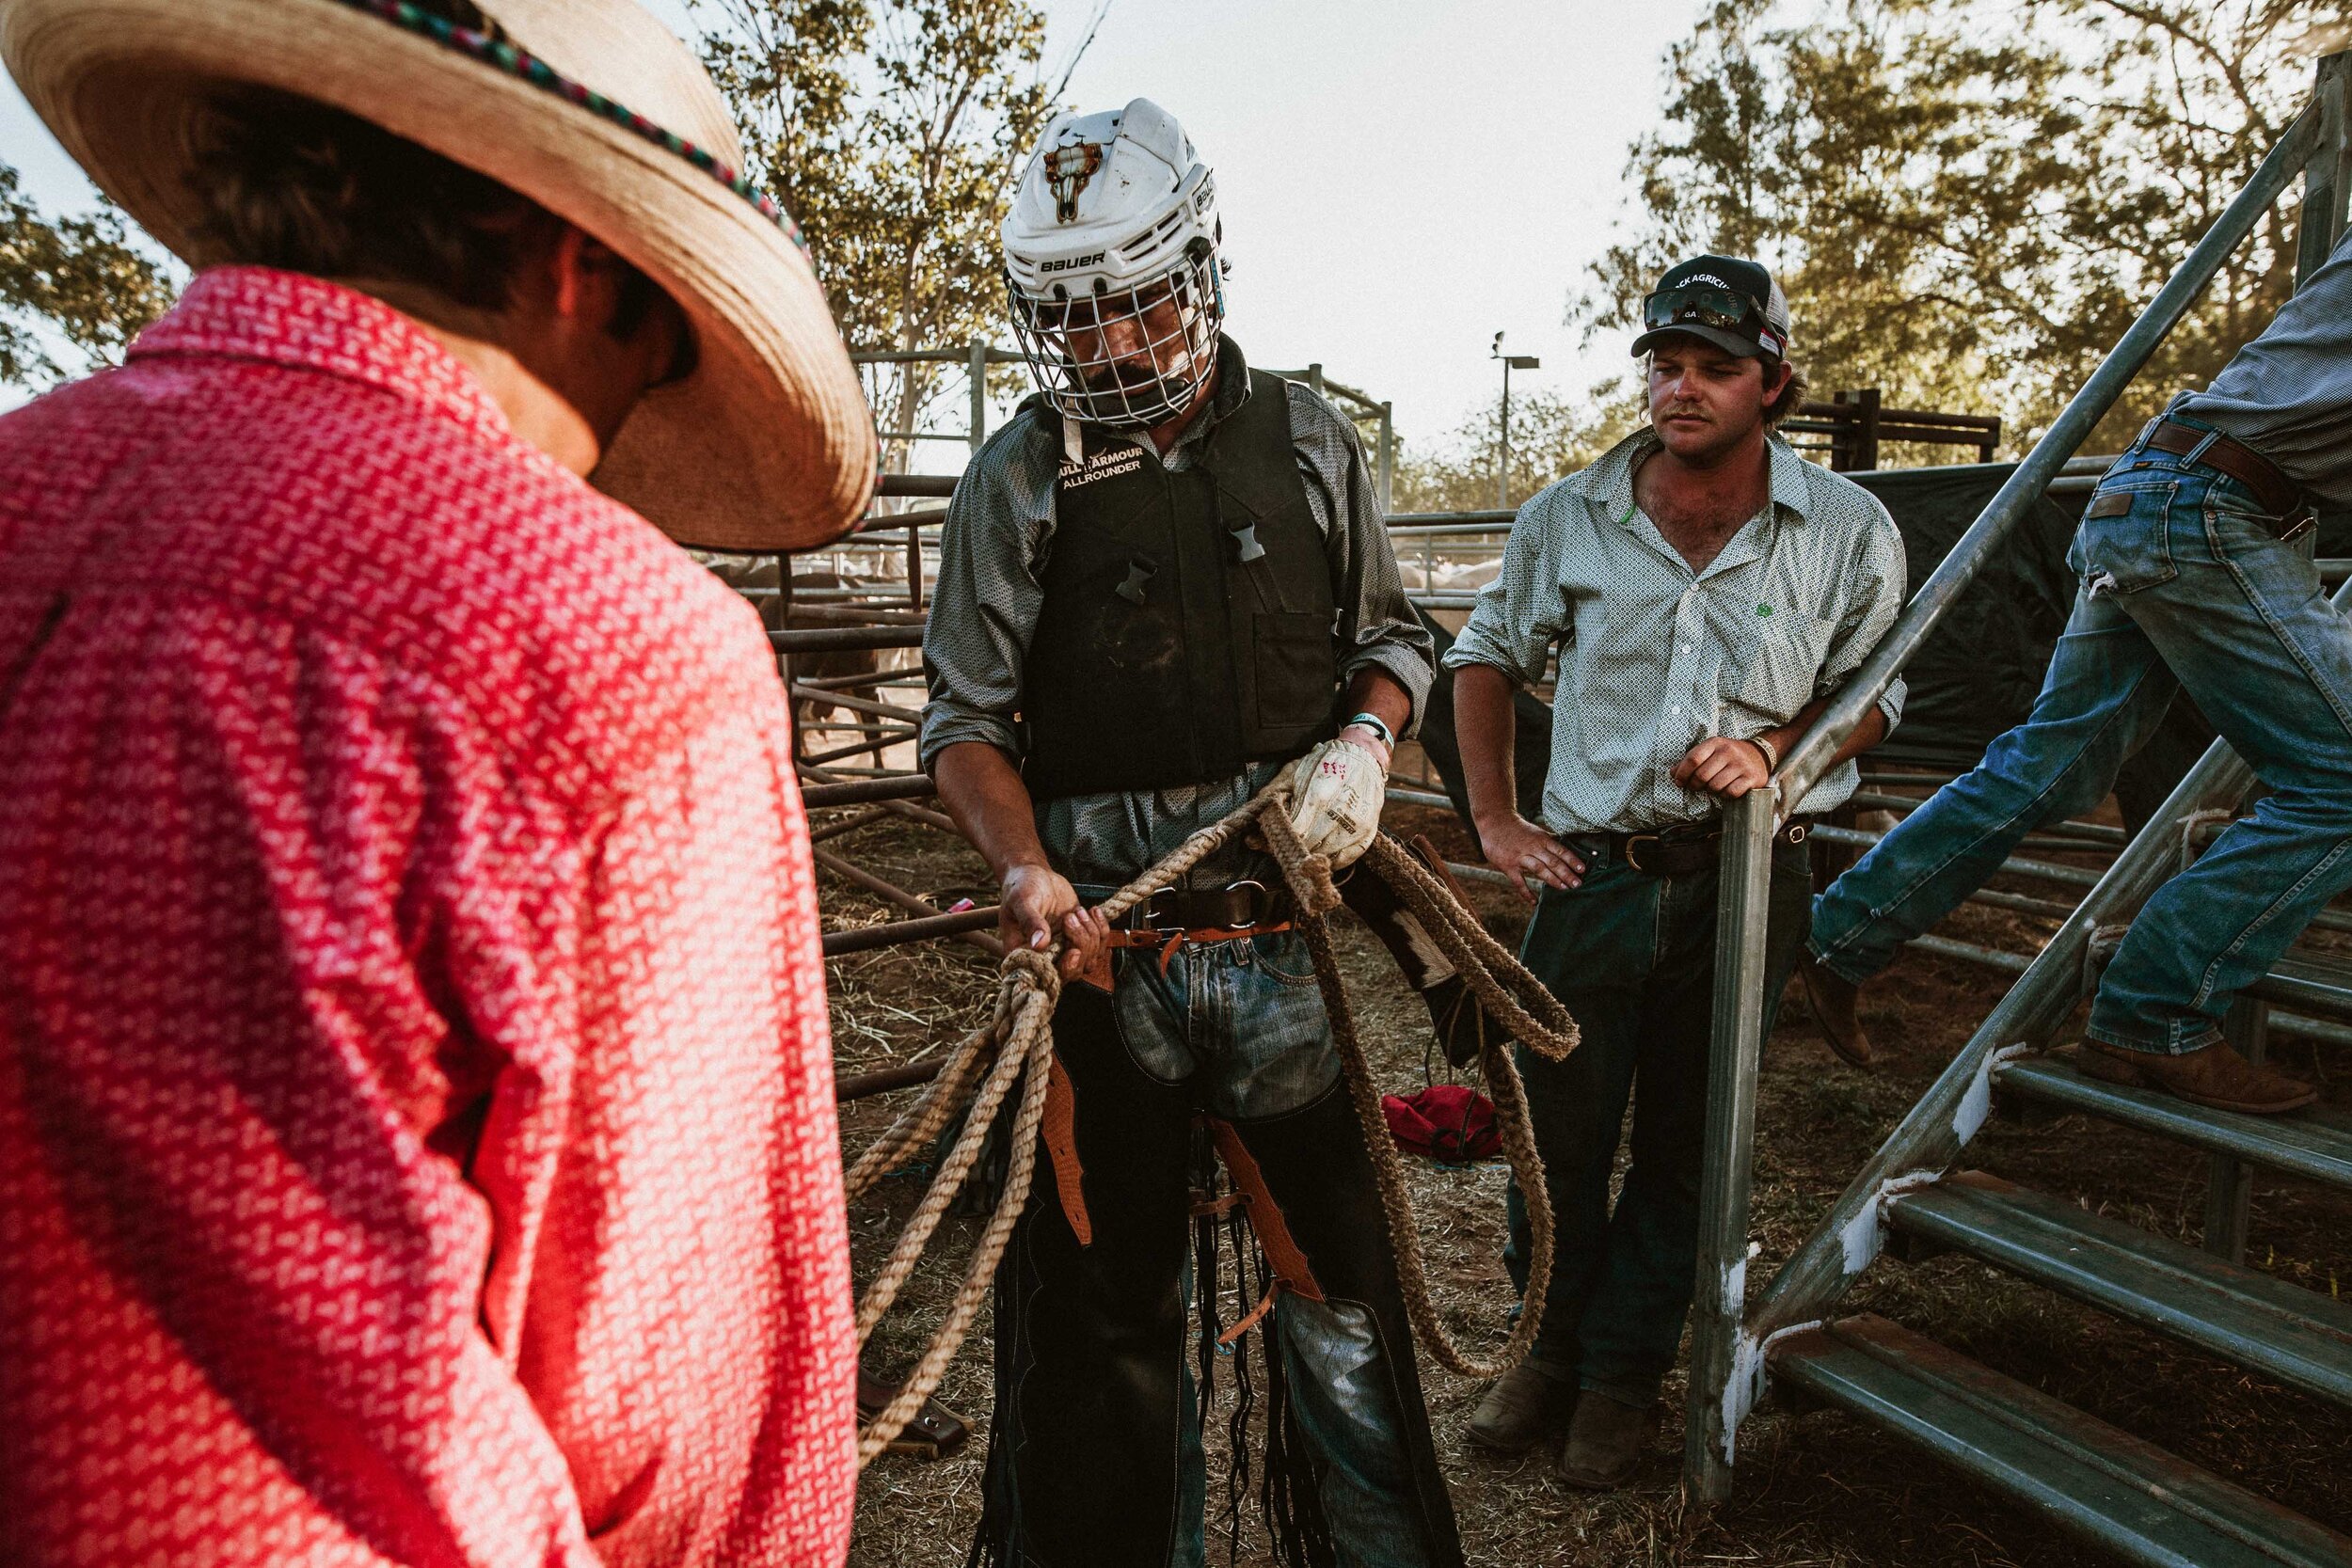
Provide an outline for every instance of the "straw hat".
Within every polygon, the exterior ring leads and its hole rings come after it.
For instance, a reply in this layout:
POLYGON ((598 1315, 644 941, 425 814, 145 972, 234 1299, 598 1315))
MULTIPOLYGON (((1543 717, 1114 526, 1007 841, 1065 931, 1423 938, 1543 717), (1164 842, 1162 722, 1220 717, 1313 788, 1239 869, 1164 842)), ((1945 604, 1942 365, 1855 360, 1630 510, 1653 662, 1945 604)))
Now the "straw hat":
POLYGON ((0 57, 43 119, 101 187, 167 245, 199 267, 215 261, 196 231, 201 214, 188 175, 194 129, 206 97, 227 84, 259 84, 329 103, 483 173, 582 228, 643 269, 683 308, 696 330, 700 356, 692 374, 643 399, 592 478, 682 543, 735 550, 804 549, 841 535, 863 511, 876 476, 876 436, 858 382, 792 223, 739 176, 740 145, 723 99, 689 49, 631 0, 482 0, 513 46, 453 27, 396 0, 0 0, 0 57))

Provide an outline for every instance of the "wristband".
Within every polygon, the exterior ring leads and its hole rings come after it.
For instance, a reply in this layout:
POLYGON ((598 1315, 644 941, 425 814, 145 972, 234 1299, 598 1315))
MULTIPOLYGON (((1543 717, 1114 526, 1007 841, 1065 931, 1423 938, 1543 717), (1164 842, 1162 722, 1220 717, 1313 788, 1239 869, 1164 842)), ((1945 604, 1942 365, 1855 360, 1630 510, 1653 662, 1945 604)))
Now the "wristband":
POLYGON ((1359 725, 1373 730, 1386 747, 1393 752, 1396 742, 1395 735, 1389 725, 1375 714, 1363 710, 1353 715, 1342 727, 1346 728, 1359 725))
POLYGON ((1779 754, 1769 739, 1760 736, 1749 737, 1749 743, 1756 747, 1763 754, 1766 760, 1768 775, 1776 772, 1780 762, 1779 754))

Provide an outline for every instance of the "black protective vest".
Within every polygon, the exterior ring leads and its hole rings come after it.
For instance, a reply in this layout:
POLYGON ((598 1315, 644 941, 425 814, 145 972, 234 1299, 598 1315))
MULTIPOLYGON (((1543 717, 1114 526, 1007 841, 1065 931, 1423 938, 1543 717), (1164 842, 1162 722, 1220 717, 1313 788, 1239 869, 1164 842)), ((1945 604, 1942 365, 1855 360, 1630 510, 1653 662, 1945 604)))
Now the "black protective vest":
POLYGON ((1151 789, 1229 778, 1249 762, 1290 758, 1335 733, 1339 694, 1335 600, 1324 537, 1310 511, 1291 436, 1287 387, 1279 377, 1247 369, 1236 349, 1220 344, 1221 377, 1248 374, 1248 396, 1215 427, 1197 464, 1172 474, 1152 453, 1087 426, 1084 464, 1062 460, 1040 616, 1025 659, 1023 707, 1027 732, 1025 783, 1037 800, 1104 791, 1151 789))

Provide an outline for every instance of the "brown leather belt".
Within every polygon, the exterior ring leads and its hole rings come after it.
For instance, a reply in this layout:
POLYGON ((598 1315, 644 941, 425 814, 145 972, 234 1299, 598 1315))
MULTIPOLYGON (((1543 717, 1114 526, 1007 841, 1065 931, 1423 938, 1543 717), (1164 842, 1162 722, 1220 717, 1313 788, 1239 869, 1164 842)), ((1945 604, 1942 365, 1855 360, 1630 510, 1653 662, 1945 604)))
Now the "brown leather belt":
POLYGON ((2140 444, 2180 457, 2196 451, 2195 462, 2245 484, 2263 512, 2278 519, 2280 538, 2295 537, 2311 525, 2312 512, 2299 487, 2261 452, 2230 437, 2168 419, 2159 419, 2140 444))
POLYGON ((1114 925, 1120 929, 1161 933, 1219 929, 1240 931, 1288 921, 1293 904, 1287 889, 1272 888, 1249 879, 1215 890, 1162 889, 1136 904, 1114 925))
MULTIPOLYGON (((1717 866, 1723 832, 1720 818, 1654 832, 1564 835, 1562 841, 1595 869, 1614 861, 1640 874, 1660 877, 1685 875, 1717 866)), ((1774 843, 1794 845, 1804 843, 1810 833, 1811 818, 1795 817, 1783 824, 1774 834, 1774 843)))
POLYGON ((1217 890, 1162 889, 1146 898, 1115 922, 1106 944, 1112 949, 1158 948, 1160 971, 1165 974, 1177 950, 1187 943, 1219 942, 1290 930, 1294 904, 1287 889, 1272 888, 1247 879, 1217 890))

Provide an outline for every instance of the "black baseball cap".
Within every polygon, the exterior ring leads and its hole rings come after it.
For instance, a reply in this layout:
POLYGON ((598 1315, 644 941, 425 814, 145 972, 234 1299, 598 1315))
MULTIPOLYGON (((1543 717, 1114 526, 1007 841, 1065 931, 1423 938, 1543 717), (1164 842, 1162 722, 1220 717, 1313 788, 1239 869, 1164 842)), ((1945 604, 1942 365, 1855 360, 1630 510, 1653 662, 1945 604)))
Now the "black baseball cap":
POLYGON ((1644 332, 1634 341, 1631 352, 1637 356, 1647 353, 1671 333, 1688 333, 1736 356, 1788 357, 1790 321, 1785 297, 1769 270, 1753 260, 1708 254, 1679 262, 1665 273, 1643 305, 1644 332))

